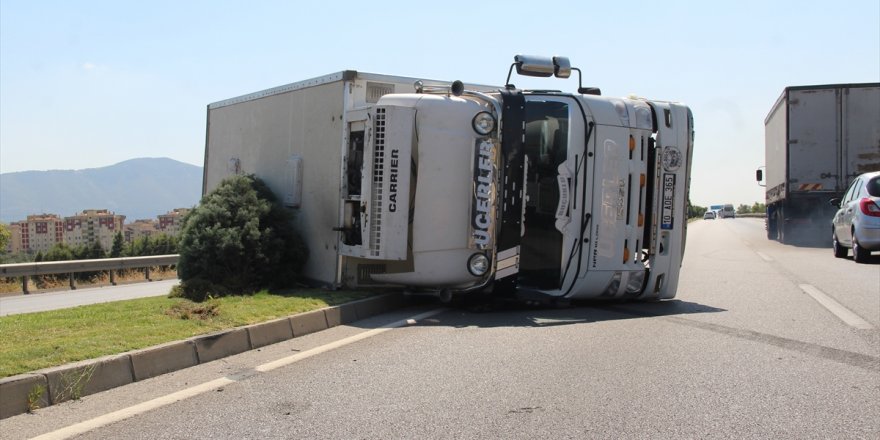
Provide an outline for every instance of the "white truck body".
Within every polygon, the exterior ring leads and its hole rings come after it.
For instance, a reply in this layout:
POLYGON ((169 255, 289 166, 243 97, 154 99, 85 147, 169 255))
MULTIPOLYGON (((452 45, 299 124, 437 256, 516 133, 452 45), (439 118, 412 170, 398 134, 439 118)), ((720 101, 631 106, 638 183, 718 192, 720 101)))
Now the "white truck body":
POLYGON ((832 198, 840 197, 854 177, 865 172, 880 170, 880 83, 786 87, 765 119, 766 201, 768 208, 768 237, 786 242, 798 241, 797 236, 828 238, 827 230, 836 209, 827 202, 832 198))
POLYGON ((672 298, 675 294, 686 234, 686 206, 694 128, 689 109, 681 104, 552 92, 534 92, 447 82, 345 71, 208 105, 203 193, 209 192, 231 174, 246 173, 262 178, 287 206, 297 211, 296 225, 308 244, 311 255, 304 271, 308 278, 332 286, 390 285, 435 292, 487 291, 504 295, 520 294, 570 298, 611 297, 672 298))

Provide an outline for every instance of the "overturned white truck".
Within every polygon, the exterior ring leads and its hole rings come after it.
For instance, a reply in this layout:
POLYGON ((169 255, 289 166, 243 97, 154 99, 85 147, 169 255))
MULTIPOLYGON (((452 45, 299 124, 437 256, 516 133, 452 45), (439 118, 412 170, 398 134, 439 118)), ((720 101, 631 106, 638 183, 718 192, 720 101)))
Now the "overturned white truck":
POLYGON ((686 105, 635 98, 600 97, 598 89, 580 87, 576 94, 544 90, 520 90, 509 84, 514 67, 519 75, 568 78, 575 69, 562 57, 516 56, 504 88, 345 71, 214 103, 208 106, 203 192, 207 193, 232 174, 249 173, 263 179, 285 205, 297 211, 296 226, 305 237, 311 253, 304 272, 309 279, 333 286, 402 286, 415 291, 437 293, 443 298, 475 292, 514 297, 663 299, 675 296, 685 244, 688 192, 693 144, 693 116, 686 105))

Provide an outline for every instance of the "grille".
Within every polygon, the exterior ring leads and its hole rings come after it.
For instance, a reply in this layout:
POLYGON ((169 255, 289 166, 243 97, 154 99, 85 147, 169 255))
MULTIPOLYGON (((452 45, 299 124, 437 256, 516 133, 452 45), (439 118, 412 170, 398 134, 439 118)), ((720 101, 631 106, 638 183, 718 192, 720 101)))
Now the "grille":
POLYGON ((371 279, 371 275, 376 274, 381 274, 386 273, 386 265, 382 264, 359 264, 357 267, 357 281, 359 285, 378 284, 379 283, 371 279))
POLYGON ((366 103, 377 103, 379 99, 383 96, 387 94, 393 93, 394 89, 393 84, 377 83, 371 82, 367 82, 366 99, 366 103))
POLYGON ((371 196, 372 206, 371 210, 369 238, 369 245, 371 256, 379 256, 381 252, 381 237, 382 215, 384 200, 384 173, 386 129, 386 109, 377 107, 376 112, 374 133, 373 174, 371 196))

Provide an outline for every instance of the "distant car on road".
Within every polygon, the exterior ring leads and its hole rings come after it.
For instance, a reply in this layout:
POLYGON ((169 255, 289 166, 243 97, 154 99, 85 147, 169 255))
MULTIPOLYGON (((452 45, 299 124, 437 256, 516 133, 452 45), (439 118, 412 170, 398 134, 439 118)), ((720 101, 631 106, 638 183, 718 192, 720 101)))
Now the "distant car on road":
POLYGON ((842 199, 834 198, 829 202, 840 207, 832 221, 832 239, 834 255, 838 258, 845 258, 848 253, 848 249, 852 248, 854 260, 859 263, 867 262, 871 251, 880 251, 880 171, 876 171, 859 175, 853 180, 842 199))
POLYGON ((719 212, 718 217, 722 219, 727 218, 735 218, 735 210, 732 204, 725 204, 719 212))
POLYGON ((716 215, 714 211, 708 211, 704 214, 703 219, 706 220, 712 220, 716 219, 716 215))

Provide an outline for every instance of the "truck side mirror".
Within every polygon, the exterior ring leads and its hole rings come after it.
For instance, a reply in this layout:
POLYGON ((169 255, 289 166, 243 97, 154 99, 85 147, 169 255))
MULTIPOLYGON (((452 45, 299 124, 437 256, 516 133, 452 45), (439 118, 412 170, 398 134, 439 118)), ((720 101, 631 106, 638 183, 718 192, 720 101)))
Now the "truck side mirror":
POLYGON ((763 179, 763 172, 761 169, 757 169, 756 172, 756 181, 761 182, 763 179))
POLYGON ((840 204, 841 199, 839 198, 832 198, 829 200, 829 204, 833 206, 839 206, 840 204))

